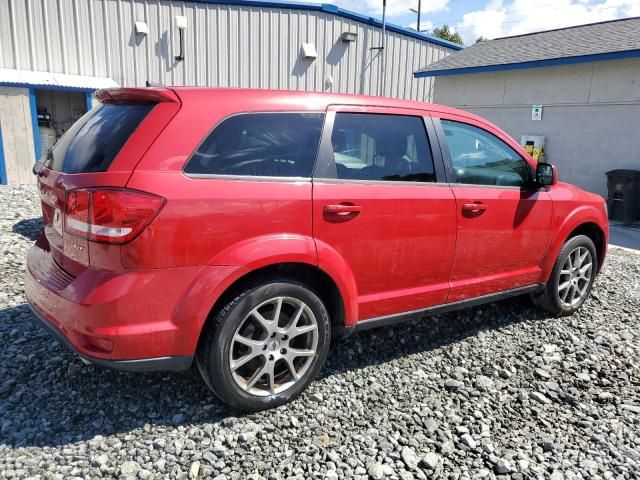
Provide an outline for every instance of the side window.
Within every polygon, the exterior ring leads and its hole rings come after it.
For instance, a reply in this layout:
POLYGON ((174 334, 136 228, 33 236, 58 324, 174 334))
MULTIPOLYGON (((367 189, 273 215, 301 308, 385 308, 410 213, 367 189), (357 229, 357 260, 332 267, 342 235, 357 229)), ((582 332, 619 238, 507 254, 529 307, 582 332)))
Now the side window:
POLYGON ((336 177, 340 179, 432 182, 436 181, 433 161, 422 117, 382 114, 336 113, 332 135, 333 155, 336 167, 336 177))
POLYGON ((188 174, 210 174, 279 177, 311 177, 320 138, 324 117, 323 113, 257 113, 237 115, 227 118, 214 129, 193 154, 183 171, 188 174))
POLYGON ((457 183, 506 186, 519 186, 527 182, 531 178, 528 164, 518 153, 497 137, 475 126, 448 120, 441 120, 453 168, 457 183))

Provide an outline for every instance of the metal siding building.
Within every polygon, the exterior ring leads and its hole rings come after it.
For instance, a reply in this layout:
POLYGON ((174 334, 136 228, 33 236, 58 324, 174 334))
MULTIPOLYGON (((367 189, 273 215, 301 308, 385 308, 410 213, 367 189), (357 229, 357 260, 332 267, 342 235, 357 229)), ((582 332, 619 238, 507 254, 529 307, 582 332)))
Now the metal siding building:
POLYGON ((462 47, 404 28, 388 25, 385 52, 375 49, 382 44, 381 21, 331 6, 277 2, 134 0, 0 0, 0 131, 3 135, 5 172, 0 164, 0 181, 14 183, 33 182, 32 176, 16 172, 30 169, 33 159, 46 152, 47 144, 36 119, 37 111, 45 108, 52 117, 53 132, 45 132, 52 138, 58 136, 91 105, 88 95, 97 88, 113 85, 126 86, 144 86, 147 80, 168 85, 220 86, 356 93, 428 101, 432 99, 433 79, 413 79, 411 72, 441 59, 462 47), (188 26, 184 32, 184 61, 175 60, 181 48, 175 16, 186 16, 188 26), (14 125, 12 111, 25 106, 30 105, 32 122, 22 120, 14 125), (305 58, 302 43, 312 43, 317 53, 317 58, 305 58), (136 34, 135 22, 146 22, 148 35, 136 34), (355 41, 342 41, 343 32, 357 33, 355 41), (27 150, 22 139, 32 137, 36 140, 27 150), (57 94, 44 95, 44 91, 64 92, 64 99, 57 94), (383 54, 386 62, 383 76, 380 69, 383 54))

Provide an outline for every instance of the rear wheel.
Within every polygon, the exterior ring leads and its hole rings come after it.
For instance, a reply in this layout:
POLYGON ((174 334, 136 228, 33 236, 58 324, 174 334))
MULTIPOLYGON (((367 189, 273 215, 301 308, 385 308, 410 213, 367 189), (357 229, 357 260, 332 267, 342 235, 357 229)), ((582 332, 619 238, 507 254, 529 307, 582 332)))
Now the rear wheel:
POLYGON ((197 356, 198 367, 207 385, 224 401, 234 407, 251 411, 274 407, 288 402, 300 394, 313 379, 325 361, 330 339, 330 322, 326 308, 315 293, 292 280, 280 280, 269 282, 247 290, 223 307, 206 331, 197 356))
POLYGON ((534 303, 538 306, 556 315, 570 315, 577 311, 587 299, 593 285, 597 269, 597 253, 593 242, 588 236, 579 235, 569 239, 564 245, 560 252, 548 283, 542 293, 532 295, 534 303))

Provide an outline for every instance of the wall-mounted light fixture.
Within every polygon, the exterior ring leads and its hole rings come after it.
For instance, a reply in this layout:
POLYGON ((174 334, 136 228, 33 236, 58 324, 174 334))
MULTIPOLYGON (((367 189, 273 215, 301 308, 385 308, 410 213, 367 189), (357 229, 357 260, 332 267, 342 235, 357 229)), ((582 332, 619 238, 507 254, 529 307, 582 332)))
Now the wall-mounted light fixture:
POLYGON ((302 51, 304 58, 309 59, 313 59, 317 58, 317 52, 314 44, 310 43, 303 43, 302 46, 302 51))
POLYGON ((136 35, 145 36, 147 36, 149 32, 147 23, 143 21, 136 21, 134 25, 136 35))
POLYGON ((357 33, 353 32, 343 32, 340 37, 343 42, 355 42, 357 39, 357 33))
POLYGON ((187 29, 187 17, 183 16, 175 16, 175 25, 179 32, 179 39, 180 51, 179 55, 175 57, 175 61, 180 61, 184 60, 184 44, 183 31, 187 29))

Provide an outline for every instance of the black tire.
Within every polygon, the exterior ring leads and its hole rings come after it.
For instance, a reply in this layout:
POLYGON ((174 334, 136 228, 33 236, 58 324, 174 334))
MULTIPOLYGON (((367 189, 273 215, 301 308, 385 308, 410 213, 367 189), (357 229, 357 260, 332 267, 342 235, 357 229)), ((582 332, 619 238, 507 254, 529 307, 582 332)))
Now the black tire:
MULTIPOLYGON (((268 280, 247 289, 220 309, 211 320, 206 327, 196 355, 196 362, 201 375, 208 386, 221 400, 234 408, 245 411, 256 411, 272 408, 289 402, 300 394, 316 376, 326 359, 330 343, 331 333, 331 324, 326 307, 315 293, 296 280, 286 279, 268 280), (310 318, 315 317, 317 328, 315 355, 309 356, 310 360, 303 360, 307 368, 297 381, 290 379, 295 382, 283 391, 276 393, 260 392, 263 396, 253 394, 243 389, 238 383, 238 374, 232 374, 230 352, 232 348, 238 349, 233 339, 239 328, 251 328, 254 335, 264 335, 267 331, 256 333, 259 329, 253 325, 245 327, 248 318, 254 318, 249 315, 256 307, 283 296, 289 301, 296 300, 304 303, 314 315, 306 314, 310 318)), ((261 389, 263 382, 265 391, 276 382, 269 383, 269 374, 265 373, 258 385, 261 389)), ((264 367, 269 360, 269 350, 255 358, 255 362, 261 362, 264 367)), ((280 364, 285 360, 275 360, 280 369, 285 368, 280 364)), ((285 309, 296 307, 285 306, 281 309, 285 317, 285 309)), ((267 334, 268 339, 259 341, 272 343, 267 334)), ((273 351, 276 355, 286 349, 273 351)), ((245 368, 252 368, 251 360, 245 368)), ((260 371, 259 366, 254 371, 260 371)))
POLYGON ((571 315, 577 311, 588 297, 591 291, 595 278, 597 270, 597 252, 594 243, 589 237, 582 235, 578 235, 567 240, 560 251, 549 280, 546 285, 543 291, 532 295, 532 299, 535 305, 557 316, 566 316, 571 315), (586 288, 585 292, 574 305, 568 305, 562 301, 559 290, 561 277, 561 271, 569 255, 580 247, 584 248, 590 252, 592 264, 591 273, 589 281, 585 283, 586 288))

